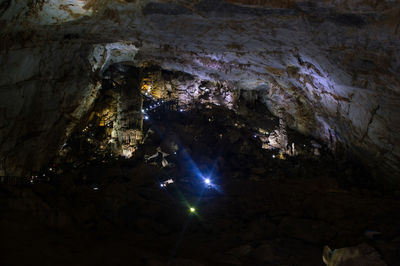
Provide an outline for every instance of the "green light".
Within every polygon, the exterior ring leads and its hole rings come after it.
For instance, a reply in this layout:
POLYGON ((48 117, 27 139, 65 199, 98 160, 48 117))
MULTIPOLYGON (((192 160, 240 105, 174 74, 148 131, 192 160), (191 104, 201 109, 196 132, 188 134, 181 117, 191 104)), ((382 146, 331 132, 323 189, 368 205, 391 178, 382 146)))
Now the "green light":
POLYGON ((197 210, 193 207, 190 207, 189 210, 191 213, 195 213, 196 211, 197 210))

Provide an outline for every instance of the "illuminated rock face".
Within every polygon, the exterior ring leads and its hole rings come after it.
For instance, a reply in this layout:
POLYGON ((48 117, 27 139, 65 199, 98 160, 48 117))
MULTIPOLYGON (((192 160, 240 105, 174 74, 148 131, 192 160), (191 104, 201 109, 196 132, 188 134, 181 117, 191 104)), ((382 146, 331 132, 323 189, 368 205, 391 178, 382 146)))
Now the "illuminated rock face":
POLYGON ((122 147, 122 151, 124 156, 129 158, 135 150, 135 146, 138 145, 142 137, 143 120, 142 115, 142 105, 143 101, 140 89, 140 80, 137 73, 131 73, 132 76, 128 76, 121 88, 118 110, 118 126, 117 130, 118 134, 118 140, 122 147))
MULTIPOLYGON (((385 178, 395 180, 400 171, 400 116, 399 112, 400 94, 399 65, 400 25, 398 19, 400 8, 397 1, 292 1, 226 1, 214 0, 180 1, 127 1, 105 0, 33 1, 6 1, 0 8, 2 32, 0 83, 0 144, 1 163, 9 173, 22 173, 21 169, 36 169, 51 156, 69 132, 90 107, 97 94, 102 73, 111 63, 128 62, 138 67, 150 64, 169 70, 180 71, 193 75, 196 81, 228 82, 236 88, 262 91, 263 100, 272 112, 282 118, 289 127, 322 140, 334 149, 339 142, 349 147, 367 162, 375 162, 371 167, 393 175, 385 178)), ((199 88, 196 82, 191 88, 199 88)))
POLYGON ((179 106, 188 106, 195 103, 212 104, 224 106, 230 109, 233 108, 238 97, 238 91, 235 87, 235 85, 225 81, 220 82, 214 81, 208 81, 202 80, 197 77, 181 72, 174 72, 157 69, 158 70, 150 70, 146 71, 146 77, 143 78, 142 91, 155 99, 175 100, 179 106))

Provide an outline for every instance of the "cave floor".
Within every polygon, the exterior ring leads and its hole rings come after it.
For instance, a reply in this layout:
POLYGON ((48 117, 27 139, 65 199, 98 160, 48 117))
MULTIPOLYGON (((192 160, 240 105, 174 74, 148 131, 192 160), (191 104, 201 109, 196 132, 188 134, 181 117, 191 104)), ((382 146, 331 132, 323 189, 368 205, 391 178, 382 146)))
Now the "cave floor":
MULTIPOLYGON (((322 265, 322 247, 340 248, 366 243, 376 249, 388 265, 399 265, 400 261, 400 200, 383 196, 377 192, 359 187, 344 185, 340 177, 344 172, 357 173, 348 165, 344 166, 327 152, 317 157, 305 154, 280 160, 276 151, 261 149, 259 138, 254 138, 251 126, 240 128, 228 125, 228 121, 241 121, 232 113, 218 110, 193 110, 182 112, 154 112, 144 129, 151 128, 154 133, 148 135, 148 139, 130 159, 95 159, 79 165, 64 163, 56 166, 63 169, 62 174, 52 176, 51 181, 21 186, 0 185, 0 259, 1 265, 269 265, 322 265), (163 168, 156 162, 143 160, 144 155, 152 155, 158 147, 171 154, 165 158, 171 165, 163 168), (366 234, 370 230, 382 233, 372 238, 366 234), (176 152, 168 145, 173 141, 180 147, 176 152), (161 183, 172 178, 174 183, 161 187, 161 183), (210 177, 211 185, 205 184, 205 177, 210 177)), ((276 125, 277 121, 272 118, 253 117, 267 127, 276 125)), ((297 142, 309 143, 305 138, 293 135, 297 142)))

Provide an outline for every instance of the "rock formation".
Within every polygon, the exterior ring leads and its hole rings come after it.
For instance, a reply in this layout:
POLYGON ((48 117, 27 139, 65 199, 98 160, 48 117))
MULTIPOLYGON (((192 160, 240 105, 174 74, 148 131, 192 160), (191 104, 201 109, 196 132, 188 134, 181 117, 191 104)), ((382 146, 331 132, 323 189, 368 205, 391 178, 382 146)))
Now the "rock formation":
POLYGON ((340 145, 355 153, 386 181, 398 182, 400 177, 400 117, 398 105, 400 101, 400 20, 400 5, 396 0, 374 1, 364 0, 342 1, 309 1, 289 0, 285 1, 203 0, 190 1, 120 0, 32 0, 28 1, 8 0, 0 3, 1 40, 0 53, 0 161, 1 173, 9 175, 21 175, 37 170, 54 156, 79 122, 91 109, 98 94, 105 70, 114 63, 128 63, 139 68, 155 65, 165 70, 187 73, 200 82, 214 82, 225 83, 238 90, 256 90, 271 112, 283 119, 288 127, 321 140, 334 149, 340 145))

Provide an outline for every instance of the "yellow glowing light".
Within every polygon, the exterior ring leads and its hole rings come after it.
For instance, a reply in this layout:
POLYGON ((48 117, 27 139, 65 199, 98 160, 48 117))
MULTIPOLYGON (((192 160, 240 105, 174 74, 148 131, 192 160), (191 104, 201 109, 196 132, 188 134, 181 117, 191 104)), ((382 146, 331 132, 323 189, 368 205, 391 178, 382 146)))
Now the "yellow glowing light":
POLYGON ((145 84, 143 84, 141 89, 143 90, 141 91, 145 91, 150 92, 151 88, 149 85, 145 84))
POLYGON ((191 213, 195 213, 196 211, 197 210, 193 207, 190 207, 189 210, 191 213))

